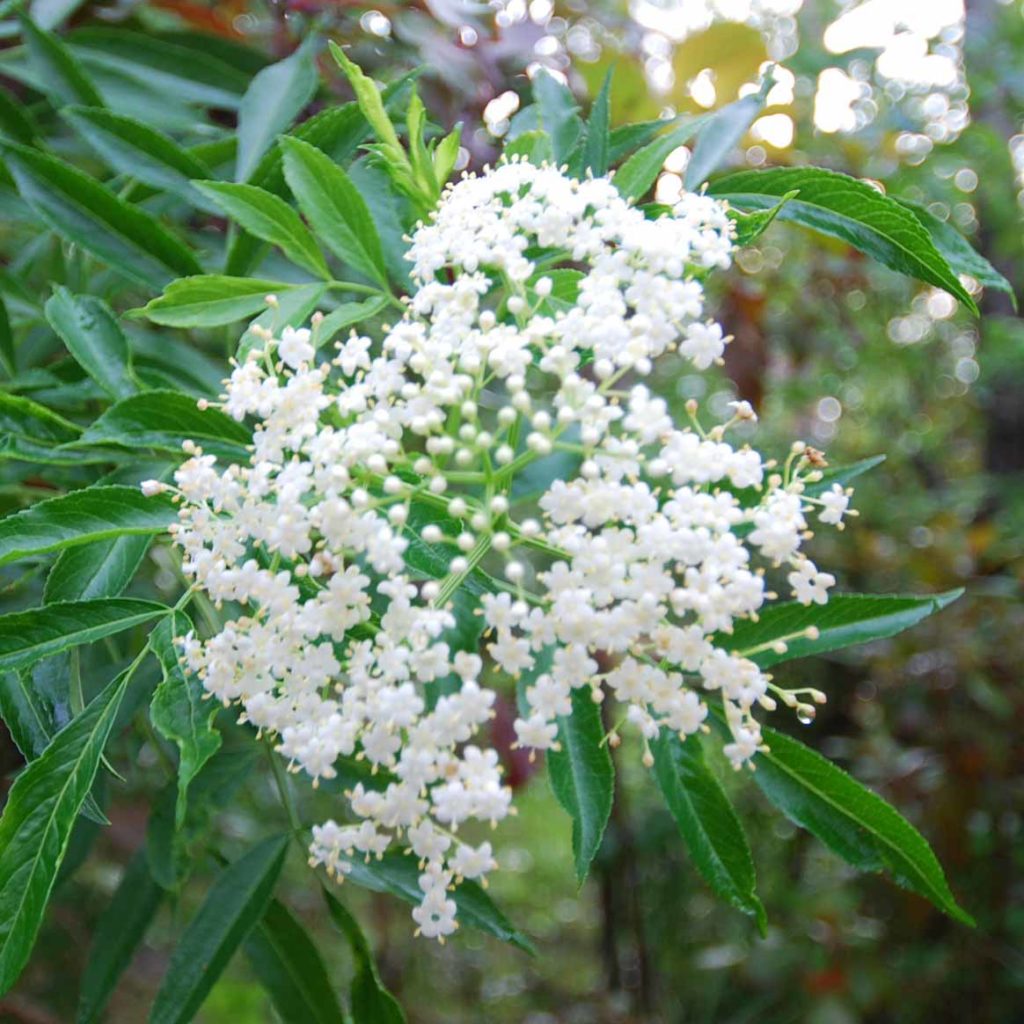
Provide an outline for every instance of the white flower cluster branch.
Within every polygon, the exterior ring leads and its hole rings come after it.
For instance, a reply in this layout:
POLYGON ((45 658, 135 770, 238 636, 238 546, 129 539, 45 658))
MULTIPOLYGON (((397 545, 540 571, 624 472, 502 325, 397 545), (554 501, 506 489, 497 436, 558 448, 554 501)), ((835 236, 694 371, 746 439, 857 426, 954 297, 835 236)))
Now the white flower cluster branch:
POLYGON ((739 768, 765 747, 754 711, 782 701, 807 718, 821 693, 782 690, 728 639, 736 621, 755 618, 777 586, 805 604, 825 604, 834 581, 802 553, 812 518, 841 527, 850 497, 841 486, 811 498, 805 488, 820 478, 820 454, 797 443, 781 466, 726 440, 732 427, 756 416, 740 401, 730 422, 704 429, 691 402, 681 424, 645 380, 663 356, 704 368, 721 359, 728 337, 705 313, 703 280, 711 269, 729 266, 733 229, 724 204, 702 194, 685 194, 669 213, 652 219, 622 199, 608 177, 575 181, 557 168, 513 160, 449 186, 433 216, 410 240, 415 286, 405 316, 378 341, 352 333, 329 358, 317 358, 316 329, 286 329, 233 370, 221 405, 233 418, 256 423, 249 463, 223 466, 193 443, 175 479, 181 517, 173 529, 186 574, 215 604, 244 610, 212 636, 182 638, 183 659, 215 699, 240 705, 245 719, 275 739, 280 754, 315 780, 334 777, 339 758, 360 758, 374 768, 373 783, 349 790, 345 818, 314 827, 311 860, 342 876, 352 861, 405 845, 420 860, 422 901, 412 914, 423 935, 442 938, 458 927, 452 889, 463 879, 483 879, 497 864, 474 822, 496 824, 512 811, 512 796, 487 736, 498 688, 521 678, 529 712, 514 724, 520 746, 554 749, 575 688, 614 698, 621 712, 608 738, 629 722, 649 741, 665 728, 683 737, 705 728, 708 692, 723 703, 731 735, 724 753, 739 768), (452 597, 483 569, 492 574, 468 645, 452 597), (434 580, 410 567, 414 542, 448 571, 434 580), (552 465, 539 496, 529 482, 552 465))

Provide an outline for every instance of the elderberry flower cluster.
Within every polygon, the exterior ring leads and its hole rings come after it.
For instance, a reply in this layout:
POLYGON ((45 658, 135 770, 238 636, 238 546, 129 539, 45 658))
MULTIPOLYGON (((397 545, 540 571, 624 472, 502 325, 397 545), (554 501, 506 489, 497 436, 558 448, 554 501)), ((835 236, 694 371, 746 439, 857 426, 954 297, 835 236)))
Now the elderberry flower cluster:
POLYGON ((487 740, 497 689, 520 679, 527 711, 515 724, 518 743, 533 750, 554 749, 574 690, 612 696, 647 742, 665 728, 684 737, 705 727, 708 692, 721 702, 732 736, 724 751, 738 768, 764 747, 754 708, 774 706, 772 692, 806 716, 810 706, 780 688, 728 639, 735 623, 753 618, 771 597, 770 572, 803 604, 824 604, 833 581, 802 553, 812 517, 841 527, 850 496, 841 486, 816 493, 818 454, 797 444, 782 467, 725 438, 729 429, 756 416, 740 402, 731 421, 704 431, 692 405, 683 424, 644 380, 670 352, 701 369, 720 359, 728 337, 704 312, 703 277, 730 262, 733 228, 722 202, 686 193, 669 212, 651 219, 622 198, 609 177, 576 181, 557 168, 513 160, 449 186, 430 221, 416 229, 409 251, 415 285, 404 316, 377 342, 354 332, 329 354, 318 349, 318 317, 311 330, 286 328, 233 368, 221 408, 256 427, 248 460, 225 465, 192 443, 171 489, 181 502, 174 534, 187 576, 219 606, 242 610, 211 636, 182 638, 183 661, 215 699, 241 705, 243 718, 275 739, 280 754, 315 780, 335 777, 340 759, 365 761, 374 771, 346 793, 348 814, 314 827, 310 859, 343 876, 356 856, 373 857, 402 844, 420 860, 422 900, 412 914, 422 934, 443 939, 457 927, 452 889, 463 879, 483 879, 496 865, 490 842, 468 842, 482 821, 496 824, 513 809, 498 755, 487 740))

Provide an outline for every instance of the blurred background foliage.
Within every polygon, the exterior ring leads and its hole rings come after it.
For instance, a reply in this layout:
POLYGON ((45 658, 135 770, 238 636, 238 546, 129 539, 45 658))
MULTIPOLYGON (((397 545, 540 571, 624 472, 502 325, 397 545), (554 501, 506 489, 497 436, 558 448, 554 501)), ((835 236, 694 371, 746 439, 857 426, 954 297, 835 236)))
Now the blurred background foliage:
MULTIPOLYGON (((510 759, 511 779, 523 790, 519 816, 503 829, 496 897, 541 949, 535 960, 472 933, 443 948, 411 938, 406 908, 352 888, 347 894, 372 932, 385 978, 415 1024, 516 1024, 958 1022, 1001 1024, 1024 1018, 1024 699, 1019 671, 1024 663, 1024 400, 1024 328, 1008 298, 984 293, 980 322, 957 310, 949 296, 868 265, 852 251, 776 224, 718 285, 717 312, 736 337, 723 372, 664 381, 680 403, 694 397, 718 416, 735 396, 753 401, 779 449, 799 435, 842 464, 885 451, 887 462, 857 482, 858 521, 820 552, 846 588, 879 593, 967 586, 967 597, 903 637, 785 669, 788 675, 829 692, 829 704, 802 735, 896 803, 932 841, 963 904, 979 921, 972 933, 878 879, 851 879, 842 863, 766 809, 753 787, 730 780, 750 835, 771 925, 762 941, 749 921, 713 900, 686 861, 674 828, 628 744, 618 752, 621 791, 596 871, 577 894, 569 856, 569 823, 529 761, 510 759)), ((737 166, 815 163, 872 179, 967 233, 1024 299, 1024 10, 1017 0, 649 0, 363 3, 346 0, 89 2, 34 0, 33 18, 74 41, 109 105, 165 130, 213 160, 232 105, 198 119, 194 108, 211 91, 238 96, 255 70, 290 53, 312 31, 351 45, 354 58, 383 81, 422 66, 424 97, 438 122, 467 124, 465 162, 476 167, 493 156, 497 138, 511 131, 532 70, 542 65, 563 73, 584 104, 614 64, 616 123, 716 107, 743 94, 770 60, 777 66, 769 105, 734 158, 737 166)), ((128 732, 114 744, 112 760, 138 764, 130 786, 108 778, 110 829, 83 822, 74 841, 101 854, 62 885, 31 966, 0 1008, 0 1021, 49 1024, 74 1020, 78 981, 98 914, 145 835, 148 806, 165 778, 156 742, 128 732)), ((38 309, 52 280, 74 280, 59 244, 17 218, 17 193, 0 180, 0 294, 13 309, 38 309)), ((241 753, 232 761, 231 723, 224 719, 226 766, 210 811, 225 848, 258 835, 277 800, 241 753)), ((115 995, 107 1019, 118 1024, 141 1022, 166 966, 171 921, 187 919, 203 894, 202 871, 175 907, 162 913, 115 995)), ((206 1024, 254 1024, 275 1019, 246 959, 238 958, 197 1017, 206 1024)), ((13 94, 42 108, 53 84, 17 58, 18 26, 0 3, 0 75, 13 94)), ((134 332, 138 371, 159 380, 161 360, 186 358, 159 335, 134 332)), ((297 871, 288 901, 313 929, 324 929, 318 898, 297 871)), ((68 398, 79 385, 57 366, 39 375, 35 397, 68 398)), ((336 937, 324 932, 318 941, 340 978, 352 969, 336 937)), ((678 190, 688 151, 671 155, 659 194, 678 190)), ((13 509, 33 482, 3 476, 0 500, 13 509)), ((207 353, 189 352, 190 367, 201 382, 218 373, 207 353)), ((28 340, 43 361, 54 342, 42 325, 28 340)), ((300 793, 310 820, 332 797, 300 793)), ((11 775, 22 759, 5 741, 0 766, 11 775)), ((20 581, 4 579, 15 601, 20 581)))

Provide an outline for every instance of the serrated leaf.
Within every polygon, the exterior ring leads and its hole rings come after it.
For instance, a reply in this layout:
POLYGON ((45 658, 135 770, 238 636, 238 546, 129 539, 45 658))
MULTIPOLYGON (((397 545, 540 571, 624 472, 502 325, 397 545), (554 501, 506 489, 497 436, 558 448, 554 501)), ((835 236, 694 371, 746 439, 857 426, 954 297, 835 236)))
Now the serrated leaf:
POLYGON ((840 173, 819 168, 796 167, 740 172, 714 182, 708 191, 744 209, 765 209, 775 204, 780 197, 797 189, 799 194, 788 202, 778 214, 778 220, 796 223, 845 242, 891 269, 934 285, 949 292, 975 312, 978 308, 915 214, 867 183, 840 173))
POLYGON ((680 123, 629 157, 616 172, 613 181, 620 193, 627 199, 639 199, 647 193, 657 178, 671 152, 689 140, 709 119, 710 115, 703 115, 680 123))
POLYGON ((713 891, 731 905, 755 918, 763 935, 766 927, 765 911, 756 893, 756 878, 753 860, 743 828, 720 784, 705 762, 698 735, 689 735, 685 741, 663 728, 658 738, 651 745, 654 761, 653 773, 695 865, 713 891))
POLYGON ((590 687, 580 687, 572 691, 572 713, 558 718, 558 741, 563 749, 547 751, 547 762, 552 788, 559 803, 573 820, 572 844, 577 881, 581 886, 586 878, 591 864, 599 849, 612 809, 615 782, 614 767, 605 741, 605 733, 599 706, 593 701, 590 687))
POLYGON ((145 849, 141 849, 130 861, 110 902, 96 924, 88 960, 82 975, 76 1024, 96 1024, 121 975, 132 959, 158 909, 164 893, 150 875, 145 849))
POLYGON ((356 96, 356 100, 363 115, 375 135, 378 142, 385 145, 399 164, 408 164, 407 157, 385 107, 385 99, 375 83, 363 72, 361 68, 350 60, 341 48, 334 41, 330 41, 329 46, 331 54, 346 76, 356 96))
MULTIPOLYGON (((357 856, 348 860, 352 870, 345 874, 347 880, 375 892, 388 892, 416 906, 422 901, 422 892, 418 884, 419 870, 415 859, 396 850, 384 855, 383 860, 372 859, 368 862, 357 856)), ((535 950, 527 937, 513 927, 480 886, 471 881, 463 881, 451 895, 458 908, 458 917, 462 924, 481 930, 532 954, 535 950)))
POLYGON ((504 149, 505 155, 510 158, 517 155, 525 156, 528 161, 536 166, 552 161, 553 155, 550 138, 545 131, 538 129, 523 132, 506 142, 504 149))
POLYGON ((985 257, 975 250, 968 240, 951 224, 938 218, 923 205, 894 195, 894 200, 913 213, 928 232, 936 247, 955 273, 969 275, 985 287, 1005 292, 1013 299, 1016 309, 1016 297, 1012 285, 985 257))
POLYGON ((0 824, 0 994, 8 992, 28 960, 80 808, 89 793, 127 685, 128 675, 122 675, 105 689, 83 711, 55 736, 42 755, 25 768, 12 785, 0 824))
POLYGON ((138 383, 132 372, 130 350, 126 339, 112 311, 101 299, 87 295, 75 295, 59 285, 45 305, 45 315, 50 325, 62 340, 80 366, 113 398, 122 398, 138 391, 138 383))
POLYGON ((583 129, 582 122, 578 115, 579 108, 569 88, 541 67, 532 78, 532 93, 540 121, 540 126, 550 137, 555 162, 560 165, 567 160, 581 137, 583 129))
POLYGON ((313 96, 318 85, 318 76, 313 57, 311 44, 315 41, 315 36, 310 36, 309 41, 284 60, 264 68, 254 77, 243 98, 239 109, 236 181, 244 182, 249 180, 260 160, 278 135, 287 129, 313 96))
POLYGON ((936 595, 922 596, 898 596, 833 594, 826 605, 805 606, 796 601, 768 605, 760 612, 758 621, 744 620, 736 623, 732 635, 719 634, 714 643, 742 652, 762 667, 896 635, 943 608, 963 594, 962 588, 936 595), (783 639, 787 647, 783 654, 772 650, 771 644, 783 639), (818 630, 815 640, 801 634, 810 627, 818 630))
MULTIPOLYGON (((69 658, 65 655, 46 659, 28 668, 15 672, 0 673, 0 714, 15 744, 27 762, 34 760, 43 753, 55 734, 73 718, 70 696, 71 690, 71 670, 69 658)), ((88 795, 83 803, 82 814, 98 824, 108 825, 108 821, 92 795, 88 795)))
POLYGON ((185 673, 179 662, 179 653, 174 644, 174 638, 192 632, 192 624, 185 614, 180 612, 156 624, 149 642, 163 670, 163 678, 154 693, 150 707, 150 720, 159 733, 179 748, 178 787, 175 817, 178 828, 183 825, 186 813, 188 788, 192 780, 221 746, 221 736, 213 726, 213 718, 218 708, 216 701, 204 699, 206 692, 200 679, 192 673, 185 673))
MULTIPOLYGON (((611 130, 609 141, 609 164, 613 166, 654 140, 659 135, 663 134, 677 123, 675 119, 660 118, 655 120, 627 124, 611 130)), ((688 120, 688 115, 684 115, 682 120, 688 120)))
POLYGON ((76 58, 56 35, 38 26, 27 14, 19 12, 19 19, 31 64, 44 85, 44 91, 65 103, 80 103, 90 106, 100 107, 104 106, 102 97, 76 58))
POLYGON ((328 889, 324 888, 323 893, 331 919, 348 940, 355 964, 355 971, 351 988, 351 1006, 354 1024, 405 1024, 405 1016, 400 1005, 381 982, 372 950, 356 919, 348 910, 328 889))
POLYGON ((610 161, 610 99, 614 68, 610 66, 606 74, 600 90, 592 106, 587 126, 586 137, 583 155, 583 169, 592 171, 595 176, 602 176, 607 173, 610 161))
POLYGON ((284 169, 286 180, 302 211, 321 239, 344 262, 386 288, 388 279, 380 239, 366 204, 343 170, 316 147, 286 135, 279 142, 284 154, 284 169))
POLYGON ((245 942, 245 949, 260 982, 270 995, 275 1009, 283 1024, 345 1024, 345 1019, 322 957, 305 928, 281 902, 272 899, 262 919, 245 942))
POLYGON ((50 605, 0 616, 0 671, 24 667, 69 648, 101 639, 150 621, 168 612, 166 606, 155 602, 125 598, 109 598, 99 600, 50 605))
POLYGON ((41 454, 48 448, 75 441, 81 435, 81 428, 43 405, 21 396, 0 392, 0 439, 9 446, 18 441, 25 443, 27 453, 33 458, 37 452, 41 454))
POLYGON ((874 456, 868 457, 846 465, 829 466, 822 471, 821 479, 816 482, 807 484, 804 492, 807 496, 814 497, 818 496, 837 483, 845 487, 848 483, 884 462, 887 457, 883 454, 874 456))
POLYGON ((745 247, 750 245, 759 238, 775 219, 785 204, 799 193, 796 190, 782 197, 778 203, 766 210, 759 210, 746 213, 733 209, 729 209, 728 214, 735 226, 735 232, 734 243, 736 247, 745 247))
POLYGON ((47 577, 44 589, 44 602, 48 604, 119 596, 134 577, 152 541, 150 535, 127 535, 88 542, 62 550, 47 577))
POLYGON ((246 230, 255 236, 279 247, 290 260, 319 276, 326 278, 330 277, 326 262, 312 234, 295 211, 282 199, 253 185, 207 181, 194 183, 196 188, 211 199, 246 230))
POLYGON ((251 77, 220 59, 156 34, 130 30, 118 25, 114 28, 89 27, 75 30, 69 37, 69 47, 87 69, 95 74, 102 70, 116 72, 143 90, 173 97, 180 102, 231 110, 238 109, 251 77))
POLYGON ((306 323, 317 308, 327 289, 326 283, 316 283, 292 287, 279 295, 279 304, 275 307, 270 307, 254 319, 242 336, 239 342, 236 359, 242 363, 253 349, 264 349, 266 345, 265 337, 254 332, 255 326, 270 331, 273 336, 278 337, 285 326, 299 326, 306 323))
POLYGON ((762 732, 771 752, 756 754, 754 780, 772 803, 797 824, 813 834, 845 860, 861 871, 889 870, 900 884, 922 895, 955 920, 973 927, 973 919, 956 904, 940 865, 924 837, 889 804, 818 753, 782 733, 763 726, 762 732))
POLYGON ((61 115, 112 169, 156 189, 168 191, 206 209, 212 208, 193 187, 190 181, 210 177, 210 168, 193 153, 181 146, 168 135, 134 118, 104 109, 74 106, 61 110, 61 115))
POLYGON ((686 167, 684 178, 685 188, 692 191, 698 189, 719 166, 732 149, 737 145, 765 106, 767 95, 774 81, 770 73, 765 76, 758 91, 743 97, 713 112, 702 127, 695 141, 691 157, 686 167))
POLYGON ((199 910, 189 923, 171 957, 167 973, 156 996, 149 1017, 150 1024, 187 1024, 192 1021, 212 987, 240 945, 263 917, 269 904, 287 852, 288 836, 266 839, 228 867, 218 876, 199 910))
POLYGON ((316 332, 316 348, 323 347, 342 331, 371 319, 388 306, 388 300, 383 296, 379 298, 370 298, 364 301, 343 303, 325 316, 316 332))
POLYGON ((37 503, 0 521, 0 564, 89 542, 131 534, 150 535, 166 531, 168 525, 177 519, 176 508, 167 496, 145 497, 138 488, 117 485, 89 487, 37 503))
POLYGON ((39 151, 6 141, 0 149, 23 199, 53 231, 103 260, 129 278, 147 285, 160 286, 172 277, 201 273, 198 261, 184 243, 169 233, 149 214, 125 202, 107 187, 71 165, 39 151))
POLYGON ((112 406, 84 431, 79 441, 82 445, 114 445, 132 448, 146 447, 180 455, 183 440, 192 439, 213 453, 235 458, 246 458, 244 449, 251 439, 251 434, 245 427, 218 409, 212 408, 199 409, 195 397, 172 391, 152 391, 124 399, 112 406))
POLYGON ((266 308, 266 296, 272 294, 279 295, 293 287, 285 283, 242 277, 231 277, 219 275, 204 275, 182 278, 171 282, 158 297, 152 300, 144 307, 131 311, 130 315, 143 316, 158 324, 175 327, 211 327, 227 325, 253 316, 266 308))

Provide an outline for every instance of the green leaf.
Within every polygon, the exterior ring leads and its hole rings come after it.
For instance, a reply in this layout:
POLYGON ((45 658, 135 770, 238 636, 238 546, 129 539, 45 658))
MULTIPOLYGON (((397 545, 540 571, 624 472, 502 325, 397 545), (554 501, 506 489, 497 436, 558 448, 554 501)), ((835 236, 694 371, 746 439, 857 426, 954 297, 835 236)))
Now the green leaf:
POLYGON ((350 945, 355 965, 355 970, 351 990, 351 1005, 354 1024, 405 1024, 406 1019, 400 1005, 382 984, 371 948, 356 919, 348 910, 328 889, 324 888, 323 893, 331 920, 346 937, 350 945))
POLYGON ((590 111, 583 157, 583 167, 592 171, 595 176, 604 176, 609 169, 610 135, 610 98, 614 69, 611 65, 605 75, 603 83, 590 111))
MULTIPOLYGON (((352 871, 346 872, 345 879, 372 891, 389 893, 417 906, 423 898, 418 883, 419 870, 415 858, 394 850, 384 855, 382 859, 372 859, 368 862, 359 857, 348 859, 352 871)), ((465 925, 476 928, 502 940, 511 943, 532 954, 533 946, 526 937, 512 926, 483 889, 473 881, 463 881, 450 896, 457 903, 459 920, 465 925)))
POLYGON ((154 693, 150 708, 150 720, 159 733, 179 747, 178 785, 175 817, 178 828, 183 825, 186 815, 188 786, 195 776, 221 746, 221 736, 213 727, 213 718, 219 708, 215 701, 203 699, 207 696, 201 680, 192 673, 185 674, 179 662, 179 653, 174 644, 174 638, 192 632, 192 623, 183 612, 158 622, 151 635, 150 644, 163 669, 163 679, 154 693))
POLYGON ((962 588, 940 594, 925 596, 894 596, 839 594, 831 595, 827 604, 806 606, 796 602, 777 603, 766 607, 760 612, 758 621, 746 620, 737 623, 731 636, 719 634, 714 643, 742 652, 762 667, 896 635, 943 608, 963 594, 962 588), (782 654, 772 650, 771 644, 784 639, 786 649, 782 654), (817 630, 817 639, 802 635, 810 626, 817 630))
POLYGON ((245 948, 259 981, 266 989, 283 1024, 345 1024, 345 1019, 322 957, 304 927, 281 902, 272 899, 262 919, 245 942, 245 948))
POLYGON ((539 166, 553 159, 553 155, 550 138, 545 131, 539 130, 524 131, 514 138, 507 141, 504 148, 505 155, 510 158, 516 155, 525 156, 530 163, 539 166))
POLYGON ((114 315, 107 304, 98 298, 86 295, 75 295, 59 285, 45 306, 45 317, 76 360, 97 383, 113 398, 122 398, 138 391, 138 384, 132 371, 130 350, 127 341, 114 315))
POLYGON ((119 485, 86 487, 39 503, 0 520, 0 564, 99 540, 131 534, 151 535, 162 532, 177 518, 176 508, 167 496, 146 497, 138 488, 119 485))
POLYGON ((195 187, 209 197, 233 219, 253 235, 281 248, 287 257, 297 264, 324 278, 330 277, 326 262, 314 238, 297 213, 282 199, 253 185, 224 183, 208 181, 195 183, 195 187))
POLYGON ((47 577, 44 589, 44 602, 48 604, 119 596, 134 577, 152 541, 150 535, 125 535, 85 543, 62 550, 47 577))
POLYGON ((669 154, 690 139, 709 119, 711 115, 703 115, 677 124, 669 131, 633 154, 616 172, 613 180, 620 193, 627 199, 638 199, 646 194, 660 173, 669 154))
POLYGON ((779 220, 794 222, 845 242, 893 270, 919 279, 948 291, 976 313, 977 307, 914 213, 868 184, 843 174, 818 168, 797 168, 739 172, 715 181, 708 191, 744 209, 767 209, 788 193, 798 189, 799 195, 788 202, 778 215, 779 220))
POLYGON ((775 219, 786 203, 799 194, 796 189, 782 197, 778 203, 766 210, 759 210, 748 213, 733 209, 729 209, 728 214, 735 226, 736 231, 734 242, 737 247, 745 247, 750 245, 759 238, 775 219))
POLYGON ((768 93, 775 82, 769 72, 764 78, 758 92, 742 97, 712 113, 696 138, 691 157, 686 167, 684 179, 685 188, 692 191, 698 189, 721 164, 725 158, 740 141, 764 107, 768 93))
POLYGON ((19 19, 32 66, 42 81, 46 92, 64 103, 79 103, 89 106, 101 107, 105 104, 97 89, 72 53, 56 35, 37 26, 28 15, 19 12, 19 19))
POLYGON ((57 446, 75 441, 81 434, 80 428, 47 408, 24 397, 0 392, 0 461, 7 459, 19 459, 32 462, 82 464, 81 452, 74 455, 63 454, 57 446))
POLYGON ((823 470, 820 481, 806 485, 805 494, 812 497, 818 496, 837 483, 845 487, 849 482, 881 464, 886 460, 886 455, 877 455, 862 459, 850 464, 844 465, 830 466, 823 470))
POLYGON ((201 273, 201 269, 194 255, 179 239, 171 235, 150 215, 122 200, 106 186, 61 160, 28 147, 6 142, 0 148, 23 199, 53 231, 106 262, 128 277, 144 284, 160 286, 172 277, 201 273))
POLYGON ((320 283, 295 286, 281 293, 277 307, 267 308, 264 312, 254 319, 240 339, 236 356, 238 362, 243 362, 252 349, 264 349, 266 345, 266 338, 254 332, 256 326, 270 331, 273 336, 278 337, 285 326, 299 326, 305 324, 319 305, 327 289, 327 285, 320 283))
POLYGON ((278 135, 287 129, 313 96, 319 83, 311 44, 315 44, 315 35, 311 35, 306 43, 287 58, 262 70, 254 77, 241 102, 238 119, 238 146, 236 172, 236 181, 244 182, 249 180, 262 157, 278 135))
POLYGON ((16 351, 9 317, 6 304, 0 295, 0 365, 9 377, 16 373, 16 351))
MULTIPOLYGON (((655 120, 627 124, 611 130, 609 141, 609 164, 614 165, 654 140, 658 136, 677 123, 679 119, 660 118, 655 120)), ((682 120, 688 120, 690 115, 683 115, 682 120)))
POLYGON ((98 1020, 121 975, 131 961, 158 909, 163 893, 150 874, 145 848, 136 853, 127 867, 111 901, 96 924, 89 958, 82 975, 76 1024, 93 1024, 98 1020))
POLYGON ((194 397, 174 391, 152 391, 124 399, 112 406, 84 431, 80 440, 81 444, 114 445, 132 448, 145 447, 180 455, 183 440, 192 439, 213 453, 237 459, 247 457, 244 449, 251 439, 251 434, 245 427, 218 409, 212 407, 200 409, 194 397))
POLYGON ((351 302, 343 303, 325 316, 316 332, 316 347, 321 348, 343 330, 371 319, 388 306, 388 300, 383 296, 379 298, 372 297, 361 302, 351 302))
POLYGON ((191 180, 210 178, 210 168, 193 153, 179 145, 170 136, 131 117, 99 108, 68 107, 60 113, 112 169, 160 190, 165 190, 182 197, 192 204, 208 209, 209 205, 191 184, 191 180))
POLYGON ((214 883, 200 909, 189 923, 172 955, 167 973, 154 1001, 149 1018, 150 1024, 187 1024, 192 1021, 212 987, 238 948, 264 915, 269 904, 287 852, 288 836, 279 836, 262 842, 224 870, 214 883))
POLYGON ((232 110, 238 108, 249 82, 249 75, 214 57, 155 34, 128 30, 121 26, 114 28, 85 28, 74 31, 70 37, 70 48, 87 68, 98 74, 100 70, 117 73, 120 77, 129 79, 134 88, 172 97, 181 102, 232 110))
POLYGON ((186 328, 223 326, 253 316, 266 308, 266 295, 280 294, 292 287, 284 283, 243 277, 232 277, 217 275, 203 275, 178 279, 167 285, 162 294, 140 309, 132 310, 129 315, 139 317, 143 316, 160 325, 186 328))
POLYGON ((547 761, 551 785, 556 797, 573 822, 572 843, 577 881, 582 885, 599 848, 611 813, 614 796, 614 767, 605 741, 605 733, 599 705, 594 702, 590 687, 580 687, 572 691, 572 713, 558 718, 558 737, 562 750, 548 750, 547 761))
POLYGON ((694 863, 708 884, 719 897, 743 912, 754 917, 763 936, 766 928, 766 915, 762 904, 756 893, 755 869, 746 835, 724 790, 705 762, 699 736, 691 735, 684 741, 667 729, 663 729, 651 748, 654 758, 653 773, 694 863))
POLYGON ((165 606, 155 602, 125 598, 107 599, 50 605, 0 616, 0 671, 23 667, 72 647, 96 641, 150 621, 168 611, 165 606))
POLYGON ((894 195, 893 200, 912 212, 929 234, 936 247, 955 273, 968 275, 974 278, 984 287, 1002 291, 1010 295, 1016 309, 1016 297, 1012 285, 985 257, 981 255, 953 225, 940 219, 930 212, 926 206, 894 195))
MULTIPOLYGON (((42 754, 24 769, 12 785, 0 824, 0 994, 7 992, 20 974, 31 952, 78 813, 89 793, 129 679, 125 673, 98 695, 80 715, 59 732, 42 754)), ((9 621, 13 616, 3 616, 0 622, 9 621)))
POLYGON ((27 108, 21 103, 12 98, 4 89, 0 89, 0 128, 15 141, 28 145, 33 143, 38 133, 38 129, 27 108))
POLYGON ((813 834, 846 861, 862 871, 890 870, 898 883, 922 895, 955 920, 973 927, 973 919, 956 904, 940 865, 924 837, 889 804, 818 753, 782 733, 763 726, 763 736, 771 752, 756 754, 754 779, 770 801, 792 821, 813 834))
POLYGON ((295 196, 302 211, 319 236, 341 260, 386 288, 388 279, 380 239, 366 204, 345 173, 329 157, 313 146, 286 135, 279 142, 284 154, 284 172, 289 187, 295 196))
POLYGON ((540 125, 550 138, 555 162, 560 165, 566 161, 578 142, 583 130, 582 122, 578 115, 578 107, 570 89, 544 68, 539 68, 532 80, 532 93, 540 118, 540 125))

